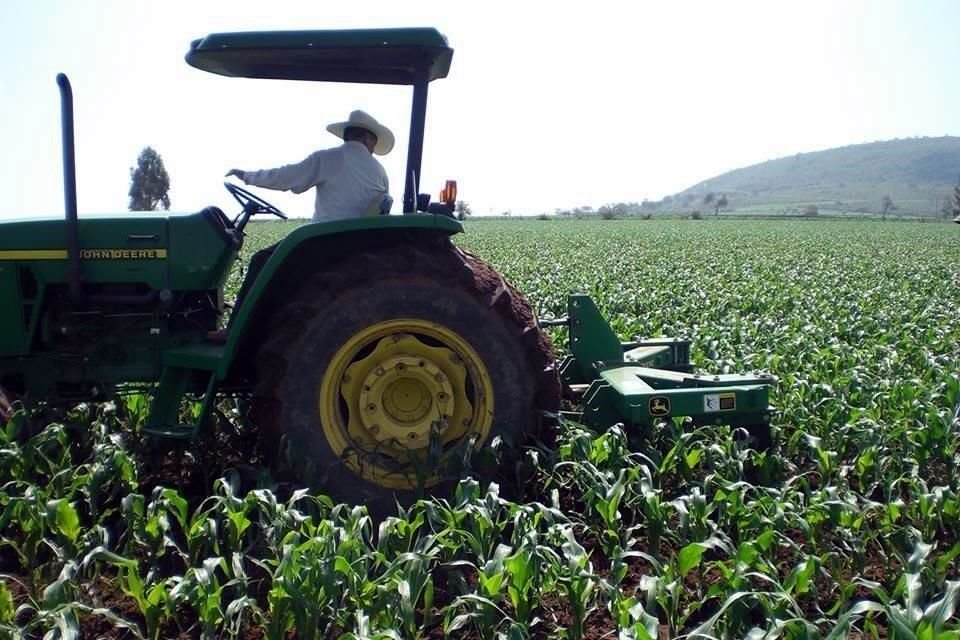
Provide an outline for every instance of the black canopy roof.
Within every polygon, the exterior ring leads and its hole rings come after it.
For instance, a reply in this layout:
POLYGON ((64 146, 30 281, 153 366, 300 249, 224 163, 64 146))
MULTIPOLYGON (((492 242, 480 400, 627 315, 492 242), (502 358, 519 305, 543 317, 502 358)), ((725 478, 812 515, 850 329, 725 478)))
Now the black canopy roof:
POLYGON ((449 71, 453 52, 444 36, 433 28, 392 28, 384 29, 242 32, 212 34, 193 42, 185 58, 188 64, 202 70, 226 76, 257 78, 385 84, 414 85, 417 71, 426 72, 428 81, 446 77, 449 71))

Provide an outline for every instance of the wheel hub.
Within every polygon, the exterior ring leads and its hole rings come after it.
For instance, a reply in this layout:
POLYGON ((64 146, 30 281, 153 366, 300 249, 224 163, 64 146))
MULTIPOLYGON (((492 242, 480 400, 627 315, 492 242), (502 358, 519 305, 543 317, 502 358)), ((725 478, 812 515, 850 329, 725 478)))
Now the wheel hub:
MULTIPOLYGON (((375 440, 382 443, 395 443, 407 448, 416 449, 427 447, 431 434, 439 435, 446 431, 453 411, 453 388, 448 378, 432 359, 408 353, 404 353, 383 360, 380 365, 373 368, 364 379, 359 397, 362 424, 375 440)), ((408 348, 415 346, 408 342, 408 348)))
POLYGON ((355 444, 365 449, 373 449, 399 461, 413 453, 422 458, 434 437, 444 442, 461 436, 474 410, 466 392, 467 369, 453 350, 442 346, 431 346, 411 334, 397 332, 377 339, 369 354, 348 366, 341 381, 340 392, 346 404, 348 417, 347 430, 355 444))
POLYGON ((455 332, 440 324, 420 319, 396 319, 368 326, 348 339, 333 356, 320 386, 318 397, 321 426, 331 448, 353 472, 365 480, 387 488, 406 490, 419 486, 432 486, 441 480, 437 470, 447 452, 461 444, 479 447, 488 440, 494 413, 492 382, 483 361, 473 348, 455 332))

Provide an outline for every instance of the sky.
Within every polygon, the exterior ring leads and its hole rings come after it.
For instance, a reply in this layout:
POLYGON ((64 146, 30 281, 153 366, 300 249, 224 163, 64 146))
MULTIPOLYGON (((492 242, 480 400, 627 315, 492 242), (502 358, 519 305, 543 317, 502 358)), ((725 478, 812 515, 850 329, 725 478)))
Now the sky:
MULTIPOLYGON (((396 151, 383 158, 399 210, 412 89, 401 87, 226 78, 202 72, 183 62, 191 40, 222 31, 432 26, 442 31, 455 51, 449 77, 430 84, 421 191, 437 195, 447 178, 458 180, 459 194, 476 214, 535 213, 579 206, 659 199, 726 171, 783 156, 858 143, 916 136, 960 135, 960 37, 960 0, 737 1, 503 2, 360 0, 262 1, 0 0, 0 145, 0 219, 63 214, 63 195, 57 72, 66 72, 74 85, 79 214, 126 211, 131 169, 140 150, 149 144, 161 154, 171 179, 171 211, 194 211, 214 204, 233 214, 239 209, 221 185, 226 170, 268 168, 299 161, 315 150, 339 144, 324 128, 360 107, 391 128, 397 136, 396 151)), ((258 190, 292 217, 312 214, 313 196, 258 190)))

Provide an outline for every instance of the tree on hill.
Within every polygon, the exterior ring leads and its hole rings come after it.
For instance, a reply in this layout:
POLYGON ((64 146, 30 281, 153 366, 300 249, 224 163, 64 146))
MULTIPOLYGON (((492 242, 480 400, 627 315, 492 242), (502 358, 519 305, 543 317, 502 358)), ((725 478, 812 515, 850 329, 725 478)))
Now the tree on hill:
POLYGON ((728 206, 728 202, 727 198, 724 193, 721 197, 714 202, 715 208, 715 216, 718 216, 719 210, 724 209, 728 206))
POLYGON ((954 188, 952 199, 952 213, 954 217, 960 216, 960 179, 958 179, 958 184, 954 188))
POLYGON ((714 192, 708 192, 703 198, 703 206, 709 207, 713 205, 716 199, 714 192))
POLYGON ((151 147, 147 146, 140 153, 137 159, 137 166, 130 169, 131 183, 128 194, 130 199, 129 206, 129 211, 150 211, 160 209, 169 210, 170 206, 169 192, 170 180, 160 155, 151 147))

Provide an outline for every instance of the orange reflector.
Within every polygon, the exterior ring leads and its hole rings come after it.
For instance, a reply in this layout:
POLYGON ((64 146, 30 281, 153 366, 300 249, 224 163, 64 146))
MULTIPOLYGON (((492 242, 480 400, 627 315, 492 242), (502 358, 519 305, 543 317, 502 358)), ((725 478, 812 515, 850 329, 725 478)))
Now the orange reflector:
POLYGON ((457 182, 454 180, 447 180, 445 186, 441 191, 439 201, 449 205, 455 205, 457 197, 457 182))

